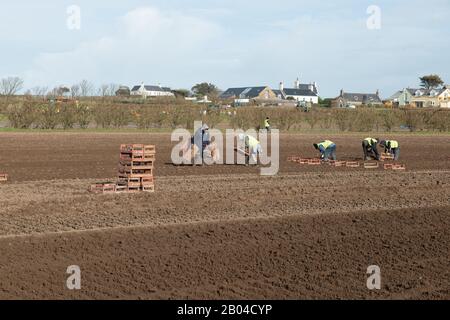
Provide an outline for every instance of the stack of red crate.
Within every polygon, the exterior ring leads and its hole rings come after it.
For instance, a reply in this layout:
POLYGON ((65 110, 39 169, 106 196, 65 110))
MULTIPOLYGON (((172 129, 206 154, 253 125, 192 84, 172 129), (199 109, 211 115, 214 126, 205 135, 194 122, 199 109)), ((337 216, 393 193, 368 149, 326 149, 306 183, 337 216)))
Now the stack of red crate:
POLYGON ((389 160, 394 160, 394 155, 393 155, 390 153, 382 153, 380 157, 381 162, 382 161, 389 160))
POLYGON ((118 181, 116 187, 116 192, 135 192, 139 191, 154 192, 154 181, 153 172, 156 153, 156 149, 154 145, 132 144, 123 144, 120 148, 119 171, 118 181))
POLYGON ((112 182, 104 182, 100 183, 96 183, 90 186, 90 192, 95 193, 101 193, 105 194, 110 193, 115 193, 116 191, 116 183, 112 182))

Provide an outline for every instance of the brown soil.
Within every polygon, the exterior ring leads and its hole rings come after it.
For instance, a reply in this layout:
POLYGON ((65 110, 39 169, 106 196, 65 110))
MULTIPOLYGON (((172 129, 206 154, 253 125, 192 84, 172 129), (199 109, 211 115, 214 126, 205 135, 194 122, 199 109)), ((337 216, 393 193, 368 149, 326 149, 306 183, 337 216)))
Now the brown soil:
MULTIPOLYGON (((9 173, 11 182, 0 184, 0 298, 127 298, 155 299, 160 298, 287 298, 329 298, 450 299, 450 293, 450 140, 450 136, 393 136, 401 143, 401 160, 409 169, 405 172, 306 166, 286 162, 288 155, 315 156, 312 143, 324 137, 309 135, 282 135, 280 174, 273 177, 260 177, 256 169, 241 166, 177 167, 170 165, 170 136, 165 134, 103 134, 53 133, 40 134, 0 133, 0 172, 9 173), (93 195, 87 192, 88 184, 114 177, 120 143, 149 143, 157 145, 156 192, 152 194, 93 195), (82 268, 82 290, 73 292, 65 288, 67 266, 76 264, 82 268), (379 265, 382 273, 382 290, 371 291, 366 288, 366 270, 369 265, 379 265)), ((329 136, 338 146, 338 158, 355 159, 361 156, 361 135, 329 136)))

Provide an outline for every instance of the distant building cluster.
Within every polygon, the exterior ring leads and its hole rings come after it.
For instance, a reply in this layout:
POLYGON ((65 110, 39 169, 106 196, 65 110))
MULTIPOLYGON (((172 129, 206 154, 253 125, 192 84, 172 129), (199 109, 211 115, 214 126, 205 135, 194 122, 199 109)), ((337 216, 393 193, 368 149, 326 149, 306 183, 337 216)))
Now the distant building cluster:
POLYGON ((406 88, 395 93, 395 94, 388 98, 388 101, 392 103, 394 107, 401 107, 409 105, 412 105, 419 108, 434 107, 446 108, 450 108, 450 86, 446 85, 441 88, 437 89, 436 88, 428 89, 421 88, 417 89, 410 88, 406 88))
MULTIPOLYGON (((389 106, 396 107, 413 106, 419 108, 435 107, 446 108, 450 108, 450 86, 443 85, 442 88, 434 88, 428 89, 420 88, 416 89, 412 88, 406 88, 397 92, 385 100, 382 99, 378 90, 373 93, 349 92, 342 89, 337 97, 329 100, 331 101, 331 107, 342 108, 355 108, 362 105, 371 106, 380 106, 388 104, 389 106)), ((319 103, 319 91, 317 82, 303 83, 297 78, 291 88, 285 87, 284 82, 280 82, 278 88, 274 89, 268 86, 259 86, 237 87, 229 88, 220 94, 219 98, 223 100, 233 101, 234 105, 245 105, 253 102, 261 104, 271 105, 279 105, 283 103, 294 103, 298 105, 311 105, 319 103)), ((170 88, 159 85, 146 85, 143 83, 136 85, 130 90, 127 86, 121 86, 116 93, 118 95, 125 95, 138 96, 146 98, 150 97, 174 97, 177 95, 170 88)), ((190 95, 184 99, 199 103, 212 103, 207 96, 197 97, 190 95)))
POLYGON ((383 102, 379 95, 378 89, 375 93, 354 93, 346 92, 342 89, 340 92, 339 96, 332 100, 332 107, 347 108, 354 108, 358 106, 365 105, 373 105, 371 106, 383 105, 383 102))
POLYGON ((284 82, 280 82, 279 89, 273 89, 268 86, 244 87, 230 88, 221 94, 220 98, 225 99, 234 99, 235 104, 245 104, 254 101, 268 101, 277 102, 290 100, 299 103, 306 103, 317 104, 319 101, 319 94, 317 84, 316 82, 305 84, 301 84, 298 78, 294 83, 293 88, 285 88, 284 82))

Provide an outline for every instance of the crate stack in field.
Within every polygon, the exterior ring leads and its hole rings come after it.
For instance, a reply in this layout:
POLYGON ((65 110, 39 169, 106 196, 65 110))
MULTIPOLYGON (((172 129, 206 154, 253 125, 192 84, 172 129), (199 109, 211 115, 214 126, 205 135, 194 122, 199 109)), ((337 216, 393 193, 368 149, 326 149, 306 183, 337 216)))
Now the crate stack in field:
POLYGON ((132 192, 136 191, 154 192, 154 178, 153 174, 156 151, 155 145, 133 144, 124 144, 120 146, 119 173, 116 188, 116 192, 132 192))
MULTIPOLYGON (((381 167, 385 169, 385 170, 404 171, 406 170, 406 165, 394 162, 390 163, 386 163, 382 166, 380 166, 380 162, 374 161, 366 161, 362 162, 356 161, 335 161, 337 160, 321 161, 320 159, 310 158, 303 158, 300 156, 289 156, 287 159, 288 162, 292 162, 304 165, 316 165, 327 164, 333 167, 359 168, 361 167, 365 169, 377 169, 381 167)), ((387 160, 394 161, 394 157, 392 154, 384 153, 380 156, 380 161, 382 162, 387 160)))
POLYGON ((394 155, 390 153, 382 153, 380 156, 380 161, 393 160, 394 160, 394 155))
POLYGON ((0 182, 6 182, 8 179, 8 175, 3 173, 0 173, 0 182))

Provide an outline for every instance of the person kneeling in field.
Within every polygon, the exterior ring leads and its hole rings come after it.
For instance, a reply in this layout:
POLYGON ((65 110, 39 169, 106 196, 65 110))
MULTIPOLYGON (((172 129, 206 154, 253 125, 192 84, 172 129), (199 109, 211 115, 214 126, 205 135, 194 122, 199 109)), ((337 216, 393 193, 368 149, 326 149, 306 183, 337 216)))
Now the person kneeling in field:
POLYGON ((394 156, 394 160, 396 161, 399 160, 400 153, 400 149, 399 144, 397 141, 393 140, 384 140, 380 142, 380 146, 384 147, 385 151, 385 153, 388 153, 394 156))
POLYGON ((367 138, 362 141, 362 146, 364 154, 364 160, 371 160, 372 157, 376 160, 380 160, 380 155, 378 151, 377 146, 379 139, 367 138))
POLYGON ((248 165, 250 161, 250 155, 252 159, 252 164, 256 165, 258 164, 258 160, 257 156, 262 153, 262 148, 260 142, 255 138, 249 135, 247 135, 240 133, 238 137, 240 141, 245 141, 245 146, 247 154, 246 155, 246 165, 248 165))
POLYGON ((328 139, 317 144, 313 144, 313 145, 315 149, 320 151, 322 160, 327 161, 331 158, 332 160, 336 160, 336 144, 328 139))

